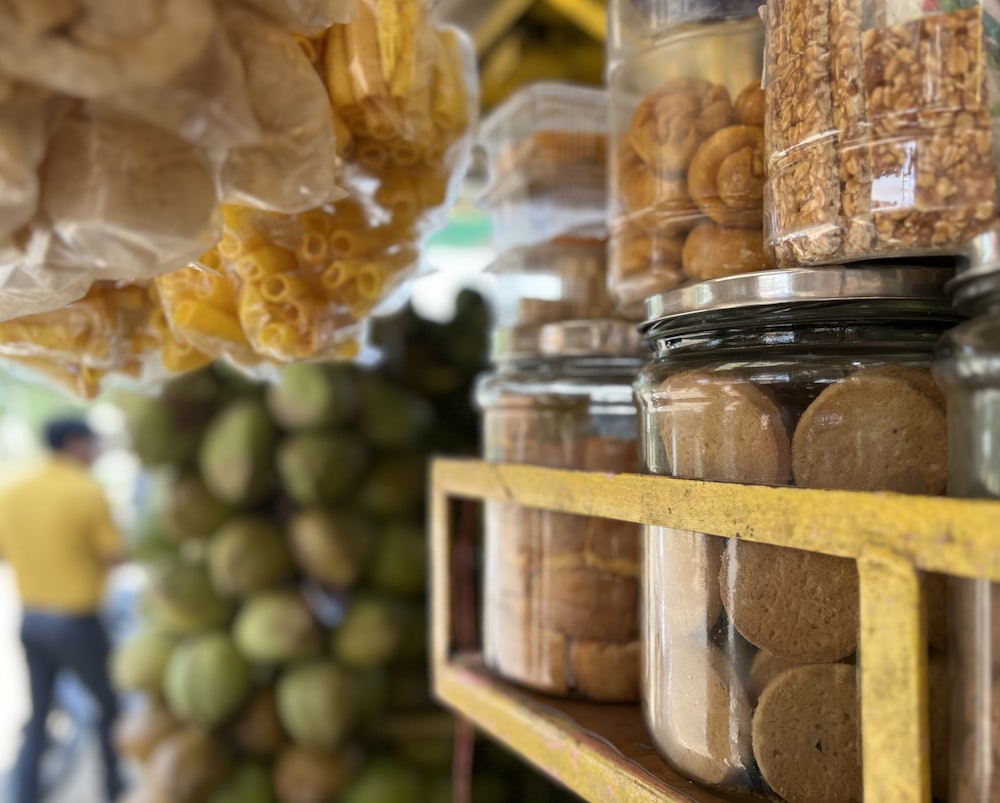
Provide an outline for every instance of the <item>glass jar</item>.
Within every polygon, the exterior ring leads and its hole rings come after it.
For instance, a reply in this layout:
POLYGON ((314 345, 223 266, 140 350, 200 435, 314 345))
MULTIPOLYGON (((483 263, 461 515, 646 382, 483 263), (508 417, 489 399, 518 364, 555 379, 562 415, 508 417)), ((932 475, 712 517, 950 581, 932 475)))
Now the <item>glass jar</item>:
MULTIPOLYGON (((954 282, 952 299, 958 309, 973 316, 943 337, 936 353, 934 375, 945 391, 948 405, 950 465, 947 493, 955 497, 1000 499, 1000 236, 995 229, 973 240, 970 259, 954 282)), ((953 674, 951 778, 950 799, 954 803, 983 803, 1000 799, 1000 599, 1000 584, 979 580, 954 578, 951 582, 952 600, 952 668, 953 674)))
MULTIPOLYGON (((527 508, 510 503, 485 503, 485 540, 483 648, 486 665, 509 680, 552 694, 606 701, 633 701, 639 698, 639 525, 527 508)), ((477 401, 483 412, 484 455, 487 460, 616 473, 638 471, 639 453, 632 382, 641 365, 639 337, 632 326, 610 321, 582 321, 499 331, 495 343, 496 372, 484 376, 477 387, 477 401)))
POLYGON ((781 267, 828 264, 879 256, 907 256, 952 252, 997 219, 994 113, 1000 94, 996 65, 1000 52, 996 21, 986 3, 868 2, 857 0, 785 0, 767 4, 766 129, 768 179, 765 194, 767 247, 781 267))
MULTIPOLYGON (((831 269, 764 272, 726 278, 682 288, 651 299, 644 332, 656 355, 636 380, 646 471, 655 474, 716 481, 848 490, 940 494, 945 490, 947 454, 944 402, 929 373, 932 347, 956 318, 942 295, 950 271, 920 269, 831 269)), ((717 787, 777 795, 790 803, 861 800, 860 712, 855 660, 860 626, 857 563, 843 558, 651 526, 643 538, 643 707, 654 741, 667 760, 693 779, 717 787)), ((945 646, 943 579, 928 576, 929 640, 939 648, 945 646)))
POLYGON ((764 95, 761 85, 763 27, 759 18, 681 27, 659 41, 655 47, 635 53, 615 67, 608 77, 612 111, 609 290, 620 316, 641 320, 644 299, 674 287, 686 278, 700 280, 765 269, 772 265, 763 248, 763 215, 764 95))

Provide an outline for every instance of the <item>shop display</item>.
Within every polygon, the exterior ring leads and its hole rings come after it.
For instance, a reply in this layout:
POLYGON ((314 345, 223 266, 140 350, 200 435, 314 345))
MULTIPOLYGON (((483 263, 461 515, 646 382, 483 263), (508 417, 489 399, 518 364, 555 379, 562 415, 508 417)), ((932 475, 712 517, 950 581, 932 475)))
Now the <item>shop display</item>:
MULTIPOLYGON (((856 267, 773 271, 729 277, 669 292, 649 300, 650 319, 643 328, 656 356, 636 380, 646 469, 653 474, 726 482, 937 495, 945 493, 948 459, 944 400, 929 373, 930 354, 940 335, 957 321, 941 294, 950 270, 856 267)), ((854 661, 859 639, 859 584, 856 564, 848 559, 660 527, 647 527, 644 558, 644 706, 651 732, 665 759, 693 779, 719 787, 774 794, 791 803, 861 800, 860 712, 854 661)), ((931 644, 941 648, 945 595, 940 577, 927 576, 931 644)))
POLYGON ((764 93, 760 87, 763 33, 759 19, 749 19, 684 27, 659 40, 655 48, 630 55, 615 67, 609 78, 612 111, 611 234, 609 287, 619 315, 641 319, 643 300, 689 279, 700 280, 770 268, 762 237, 764 169, 764 93))
POLYGON ((606 246, 601 242, 569 241, 505 252, 486 269, 494 284, 495 325, 499 328, 536 325, 565 321, 608 318, 611 313, 606 287, 606 246))
MULTIPOLYGON (((935 355, 934 374, 946 395, 949 413, 949 447, 951 459, 947 494, 957 497, 992 499, 1000 495, 1000 462, 996 449, 998 424, 1000 331, 996 315, 1000 297, 1000 238, 995 227, 972 241, 969 255, 950 289, 954 306, 971 318, 948 333, 942 340, 935 355)), ((948 799, 960 803, 994 799, 1000 792, 1000 743, 996 729, 1000 716, 1000 585, 985 580, 952 578, 951 683, 951 780, 948 799)))
POLYGON ((767 110, 765 215, 767 248, 780 266, 817 265, 881 256, 951 253, 997 218, 996 185, 990 72, 997 45, 985 30, 996 23, 981 6, 947 10, 887 4, 869 9, 860 3, 787 1, 767 4, 767 110))
MULTIPOLYGON (((523 508, 491 501, 485 505, 485 544, 483 646, 485 663, 504 677, 538 690, 599 700, 634 700, 638 697, 639 667, 639 527, 633 524, 523 508)), ((481 379, 476 394, 484 422, 484 455, 487 460, 618 473, 638 471, 638 457, 631 380, 639 366, 637 338, 629 325, 606 321, 581 321, 534 327, 527 326, 498 332, 494 354, 499 370, 481 379)))
POLYGON ((479 139, 485 151, 490 173, 490 183, 481 200, 493 218, 494 242, 498 251, 541 244, 562 236, 604 238, 606 230, 607 93, 601 90, 559 83, 536 83, 517 92, 483 122, 479 139))

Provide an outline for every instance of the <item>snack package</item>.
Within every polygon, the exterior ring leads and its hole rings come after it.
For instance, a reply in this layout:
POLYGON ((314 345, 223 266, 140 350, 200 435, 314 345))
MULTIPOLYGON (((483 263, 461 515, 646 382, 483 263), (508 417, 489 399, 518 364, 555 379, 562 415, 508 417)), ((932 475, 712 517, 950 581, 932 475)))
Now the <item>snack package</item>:
POLYGON ((303 212, 344 196, 336 183, 337 147, 329 100, 320 77, 295 37, 253 12, 231 7, 222 15, 226 32, 241 61, 252 111, 261 135, 256 144, 230 149, 220 165, 220 183, 223 200, 229 203, 291 213, 303 212))
POLYGON ((11 82, 4 83, 0 78, 0 238, 6 237, 28 222, 34 215, 38 207, 39 186, 37 171, 45 152, 48 129, 48 122, 55 105, 45 91, 23 84, 11 82))
POLYGON ((43 264, 90 273, 91 278, 135 280, 149 278, 188 263, 213 245, 219 234, 215 187, 212 175, 197 151, 189 143, 156 127, 89 105, 64 116, 53 132, 41 171, 40 210, 52 233, 43 264))
POLYGON ((51 249, 52 233, 44 227, 29 224, 0 240, 0 321, 57 309, 83 297, 94 280, 89 272, 47 265, 45 259, 51 249))
POLYGON ((350 198, 297 216, 270 215, 241 207, 225 207, 226 233, 218 249, 226 270, 236 283, 238 319, 255 352, 278 363, 310 359, 351 359, 359 352, 359 324, 388 292, 400 283, 419 259, 413 234, 388 222, 380 223, 359 199, 350 198))
POLYGON ((239 0, 244 5, 265 14, 288 30, 303 34, 315 33, 325 29, 336 23, 349 23, 356 16, 358 8, 358 0, 239 0))
POLYGON ((132 89, 162 86, 195 61, 205 49, 217 24, 215 5, 204 0, 9 0, 0 6, 0 72, 75 97, 90 99, 106 98, 132 89))

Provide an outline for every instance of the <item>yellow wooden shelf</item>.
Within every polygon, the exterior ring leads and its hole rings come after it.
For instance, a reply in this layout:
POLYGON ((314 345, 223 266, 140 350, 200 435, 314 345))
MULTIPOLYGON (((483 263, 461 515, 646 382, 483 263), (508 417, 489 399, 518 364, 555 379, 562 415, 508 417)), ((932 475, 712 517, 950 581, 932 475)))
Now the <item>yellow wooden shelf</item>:
POLYGON ((682 781, 645 747, 637 710, 559 701, 519 692, 491 678, 469 656, 457 654, 453 642, 452 499, 503 501, 539 508, 701 532, 855 559, 859 567, 861 620, 860 647, 862 744, 866 800, 881 803, 924 803, 930 800, 924 599, 921 570, 1000 581, 1000 502, 738 485, 633 475, 611 475, 443 458, 434 462, 431 492, 433 654, 435 692, 441 700, 590 801, 723 800, 682 781))

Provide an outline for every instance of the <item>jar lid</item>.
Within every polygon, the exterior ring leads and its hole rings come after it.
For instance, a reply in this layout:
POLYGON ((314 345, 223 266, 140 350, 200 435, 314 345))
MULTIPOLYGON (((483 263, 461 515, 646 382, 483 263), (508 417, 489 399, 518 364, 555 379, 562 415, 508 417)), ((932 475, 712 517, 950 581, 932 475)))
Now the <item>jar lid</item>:
POLYGON ((580 320, 536 325, 516 326, 497 330, 493 336, 492 359, 497 362, 543 357, 577 357, 602 356, 641 357, 645 352, 638 331, 633 323, 612 320, 580 320))
POLYGON ((859 264, 848 267, 804 268, 764 271, 724 277, 686 285, 649 298, 646 302, 647 319, 640 329, 644 331, 658 323, 704 313, 749 308, 866 300, 945 301, 945 286, 954 275, 953 268, 938 266, 880 266, 869 264, 859 264))
POLYGON ((970 240, 966 245, 965 252, 959 259, 957 273, 946 289, 951 296, 954 307, 963 313, 978 300, 994 295, 1000 294, 1000 224, 996 224, 988 230, 970 240))

